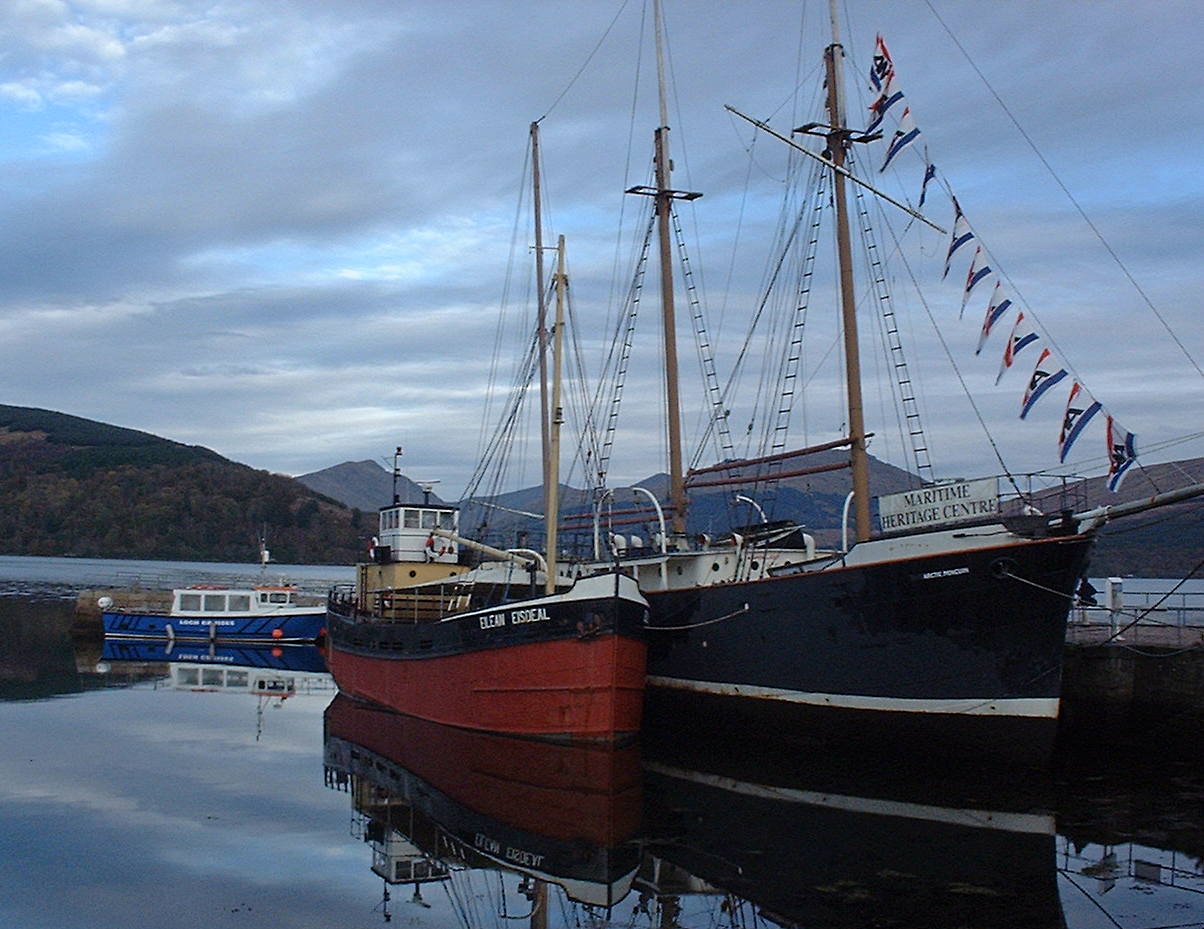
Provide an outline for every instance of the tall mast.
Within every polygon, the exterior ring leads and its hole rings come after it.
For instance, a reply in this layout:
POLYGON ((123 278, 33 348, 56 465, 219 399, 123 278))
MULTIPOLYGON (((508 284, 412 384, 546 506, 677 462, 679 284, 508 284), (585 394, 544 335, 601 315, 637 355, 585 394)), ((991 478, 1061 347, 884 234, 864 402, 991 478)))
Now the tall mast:
POLYGON ((545 513, 546 541, 546 574, 545 591, 548 595, 555 593, 558 540, 560 429, 563 419, 561 400, 562 352, 563 345, 564 305, 567 288, 567 276, 565 272, 565 240, 563 235, 558 237, 557 254, 555 321, 553 332, 553 369, 549 451, 545 473, 545 498, 547 506, 545 513))
MULTIPOLYGON (((550 451, 547 355, 546 300, 543 284, 544 280, 542 226, 541 185, 539 147, 539 126, 536 120, 530 124, 533 182, 534 244, 537 299, 537 330, 540 379, 540 409, 542 474, 547 475, 550 451)), ((547 486, 545 481, 544 512, 548 512, 547 486)))
POLYGON ((848 418, 856 535, 857 541, 867 541, 870 535, 870 508, 867 452, 866 451, 855 299, 849 225, 845 188, 844 165, 849 132, 845 127, 842 82, 843 47, 840 42, 836 0, 829 0, 832 42, 826 51, 826 61, 830 131, 828 137, 829 156, 835 168, 833 175, 841 306, 846 370, 848 418))
POLYGON ((701 197, 701 193, 675 190, 670 187, 672 163, 669 153, 667 100, 665 86, 661 0, 654 0, 654 10, 660 125, 654 134, 656 187, 634 186, 626 192, 655 197, 659 244, 664 352, 665 393, 671 503, 673 508, 671 531, 680 546, 685 533, 687 504, 682 463, 681 421, 675 313, 673 295, 673 272, 670 229, 672 200, 693 200, 701 197))
POLYGON ((655 34, 660 124, 655 132, 656 206, 659 240, 664 350, 665 354, 666 412, 671 503, 673 508, 672 531, 675 536, 684 536, 686 521, 686 501, 682 463, 680 401, 673 282, 673 272, 669 226, 673 193, 670 187, 671 164, 669 152, 669 133, 665 83, 661 1, 656 0, 654 7, 655 34))

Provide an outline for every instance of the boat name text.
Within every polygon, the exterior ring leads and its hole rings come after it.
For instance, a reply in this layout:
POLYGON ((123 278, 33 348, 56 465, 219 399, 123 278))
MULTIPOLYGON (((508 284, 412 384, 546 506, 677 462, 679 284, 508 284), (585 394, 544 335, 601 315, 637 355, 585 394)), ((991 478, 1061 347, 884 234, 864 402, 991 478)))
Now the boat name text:
POLYGON ((937 579, 947 577, 963 575, 971 573, 969 567, 961 567, 923 573, 920 577, 924 580, 937 579))
POLYGON ((496 839, 481 833, 476 833, 474 840, 474 846, 478 849, 495 857, 499 857, 511 862, 528 867, 540 867, 545 859, 544 855, 505 845, 496 839))
POLYGON ((502 627, 508 624, 514 625, 526 623, 548 621, 550 618, 545 608, 537 607, 515 610, 508 613, 490 613, 479 618, 480 629, 486 629, 502 627))

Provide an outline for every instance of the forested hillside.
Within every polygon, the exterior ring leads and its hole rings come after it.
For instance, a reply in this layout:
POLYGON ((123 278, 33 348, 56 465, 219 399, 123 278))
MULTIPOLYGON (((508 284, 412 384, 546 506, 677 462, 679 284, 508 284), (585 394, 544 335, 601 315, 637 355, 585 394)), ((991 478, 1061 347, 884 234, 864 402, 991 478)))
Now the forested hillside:
POLYGON ((363 537, 371 534, 373 519, 312 491, 295 480, 232 462, 205 448, 180 444, 145 433, 46 410, 0 405, 0 552, 5 554, 56 555, 248 562, 255 561, 262 532, 276 561, 295 563, 352 563, 365 549, 363 537))

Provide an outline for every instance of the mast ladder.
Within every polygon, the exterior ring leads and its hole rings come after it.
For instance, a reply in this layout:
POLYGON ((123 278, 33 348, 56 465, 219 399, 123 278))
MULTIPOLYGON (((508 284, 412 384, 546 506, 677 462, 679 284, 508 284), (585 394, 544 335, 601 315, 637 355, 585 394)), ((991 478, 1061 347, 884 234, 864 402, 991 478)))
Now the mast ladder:
MULTIPOLYGON (((762 453, 772 454, 785 450, 798 380, 806 321, 823 216, 828 201, 823 173, 818 171, 811 204, 804 204, 804 212, 810 210, 811 218, 799 273, 794 311, 783 362, 778 406, 767 452, 762 453)), ((774 470, 781 469, 781 462, 775 462, 774 470)))
POLYGON ((605 488, 609 462, 612 451, 624 386, 632 350, 639 306, 655 222, 655 213, 651 213, 644 237, 640 254, 625 303, 627 309, 618 326, 623 327, 619 337, 620 345, 613 378, 610 402, 601 446, 596 459, 597 489, 599 494, 605 488))
POLYGON ((718 431, 723 457, 734 457, 734 445, 730 432, 727 412, 724 405, 722 391, 719 382, 703 306, 701 302, 689 259, 688 252, 677 211, 671 209, 670 213, 679 256, 679 262, 688 297, 690 313, 694 326, 695 341, 712 410, 712 417, 718 431))
POLYGON ((895 375, 895 384, 899 404, 904 416, 904 428, 907 432, 916 473, 924 482, 933 482, 934 475, 913 385, 904 353, 892 301, 886 283, 885 274, 869 217, 867 200, 861 187, 854 187, 862 242, 868 263, 874 296, 880 308, 882 323, 895 375))

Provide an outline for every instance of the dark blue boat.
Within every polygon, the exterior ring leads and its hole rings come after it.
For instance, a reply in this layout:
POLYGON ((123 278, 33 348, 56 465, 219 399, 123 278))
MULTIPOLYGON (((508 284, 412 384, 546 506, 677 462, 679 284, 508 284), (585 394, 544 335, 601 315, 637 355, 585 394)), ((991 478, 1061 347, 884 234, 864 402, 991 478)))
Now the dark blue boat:
POLYGON ((324 635, 326 623, 325 605, 304 605, 297 602, 298 589, 290 585, 261 585, 247 588, 230 588, 219 586, 197 586, 174 590, 171 609, 167 612, 123 610, 106 598, 100 601, 105 636, 162 640, 256 643, 300 643, 317 641, 324 635))

